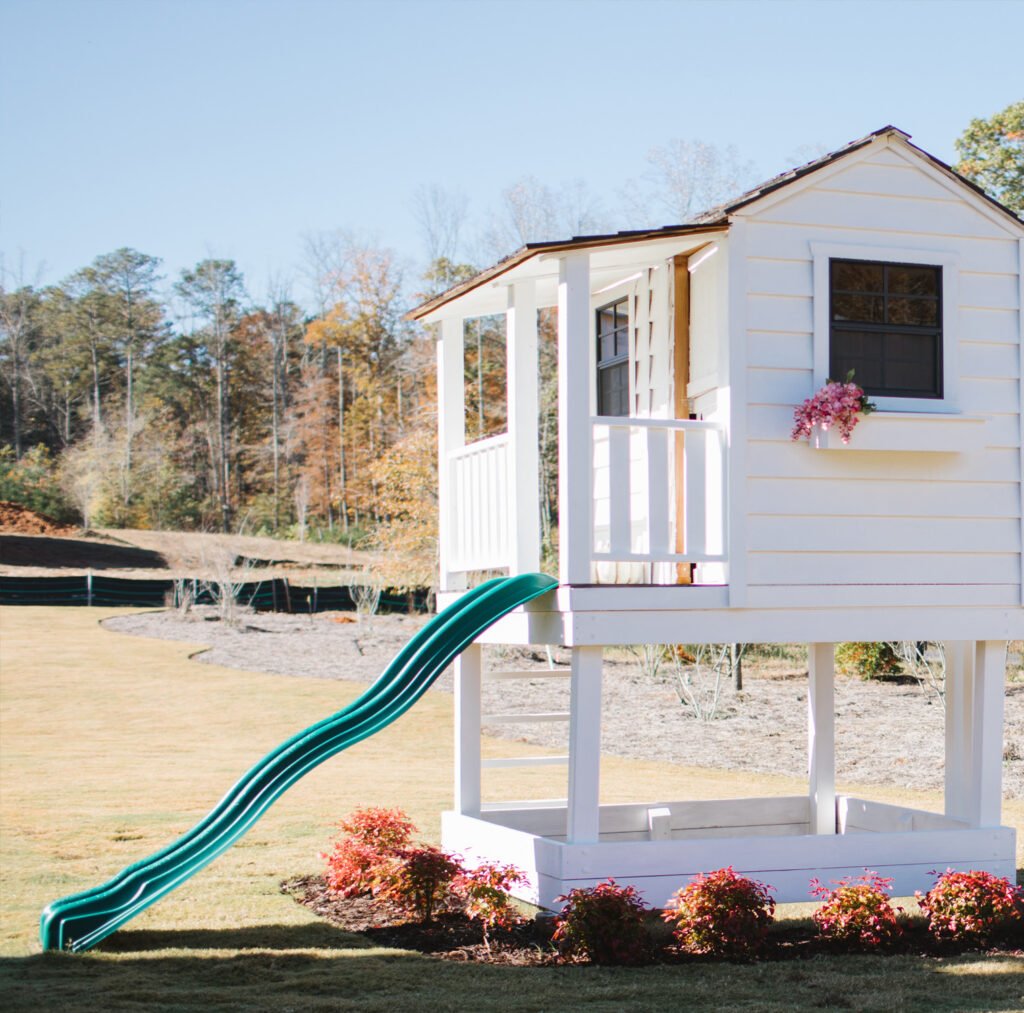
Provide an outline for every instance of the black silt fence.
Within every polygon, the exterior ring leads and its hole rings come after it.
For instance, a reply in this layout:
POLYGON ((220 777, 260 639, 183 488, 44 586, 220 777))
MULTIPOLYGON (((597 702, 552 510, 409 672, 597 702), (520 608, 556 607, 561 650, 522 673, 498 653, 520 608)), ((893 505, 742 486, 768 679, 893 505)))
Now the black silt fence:
MULTIPOLYGON (((214 598, 200 580, 192 579, 176 582, 171 579, 149 580, 107 577, 93 574, 63 577, 0 577, 0 604, 11 605, 109 606, 160 607, 175 603, 175 586, 190 593, 195 604, 214 604, 214 598)), ((355 605, 347 586, 295 585, 282 577, 243 584, 238 593, 238 602, 259 611, 302 613, 329 611, 355 611, 355 605)), ((419 589, 408 595, 386 590, 381 596, 378 611, 393 613, 428 610, 429 590, 419 589)))

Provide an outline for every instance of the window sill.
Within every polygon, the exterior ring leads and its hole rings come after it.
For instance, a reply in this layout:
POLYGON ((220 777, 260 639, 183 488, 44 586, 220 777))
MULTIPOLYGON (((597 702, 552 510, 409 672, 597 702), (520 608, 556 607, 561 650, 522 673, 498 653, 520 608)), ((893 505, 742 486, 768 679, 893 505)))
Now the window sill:
POLYGON ((848 443, 844 445, 838 430, 815 431, 810 442, 811 448, 819 450, 919 452, 964 453, 979 450, 985 446, 986 417, 976 416, 878 411, 861 418, 848 443))

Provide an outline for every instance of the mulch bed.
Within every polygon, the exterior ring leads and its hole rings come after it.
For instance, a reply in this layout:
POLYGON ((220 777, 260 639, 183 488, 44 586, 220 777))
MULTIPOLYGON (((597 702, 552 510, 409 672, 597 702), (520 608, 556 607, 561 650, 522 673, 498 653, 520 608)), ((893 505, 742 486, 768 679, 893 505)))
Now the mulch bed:
MULTIPOLYGON (((440 959, 519 966, 551 966, 565 963, 551 942, 552 920, 538 918, 510 931, 497 931, 492 935, 490 950, 484 945, 480 924, 457 911, 442 912, 429 925, 409 921, 395 905, 365 896, 343 898, 332 892, 320 876, 295 878, 281 883, 281 891, 345 932, 359 934, 377 946, 411 950, 440 959)), ((758 961, 787 961, 807 959, 820 955, 837 955, 850 951, 809 935, 806 927, 775 926, 758 961)), ((960 944, 938 942, 928 935, 923 918, 910 919, 899 942, 880 953, 938 957, 956 956, 970 949, 960 944)), ((720 959, 683 953, 674 944, 668 927, 653 914, 649 925, 655 946, 649 964, 684 964, 716 961, 720 959)), ((1012 948, 1002 947, 981 951, 988 955, 1024 959, 1024 939, 1011 941, 1012 948)))

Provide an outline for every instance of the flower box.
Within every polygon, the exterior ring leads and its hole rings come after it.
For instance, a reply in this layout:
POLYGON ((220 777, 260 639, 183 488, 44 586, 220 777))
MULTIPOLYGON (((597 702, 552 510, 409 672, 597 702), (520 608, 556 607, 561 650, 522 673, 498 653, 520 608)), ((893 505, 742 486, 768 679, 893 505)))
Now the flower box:
POLYGON ((891 412, 876 412, 861 418, 848 443, 844 444, 837 429, 822 430, 816 427, 809 441, 810 446, 815 450, 962 453, 978 450, 985 446, 987 418, 956 414, 938 414, 891 412))

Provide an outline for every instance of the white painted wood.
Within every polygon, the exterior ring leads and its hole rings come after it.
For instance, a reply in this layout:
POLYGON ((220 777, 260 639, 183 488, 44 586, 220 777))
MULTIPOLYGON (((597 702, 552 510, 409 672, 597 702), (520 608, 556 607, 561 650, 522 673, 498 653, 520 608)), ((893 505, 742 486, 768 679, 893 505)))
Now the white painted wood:
POLYGON ((749 579, 751 585, 774 585, 779 583, 780 577, 790 584, 822 585, 835 580, 840 573, 844 583, 867 585, 875 583, 936 584, 956 582, 968 584, 987 583, 1017 583, 1020 557, 1012 550, 1004 553, 949 553, 939 557, 933 553, 904 553, 883 548, 875 552, 820 552, 794 553, 759 551, 751 553, 749 561, 749 579))
POLYGON ((440 338, 437 343, 438 409, 438 449, 439 583, 441 590, 460 590, 466 586, 464 574, 458 573, 451 559, 454 533, 457 529, 456 517, 463 512, 448 464, 449 453, 465 444, 465 435, 463 318, 450 316, 442 321, 440 338))
POLYGON ((509 449, 509 513, 516 536, 511 540, 509 565, 511 575, 539 570, 540 548, 539 435, 538 348, 536 288, 532 281, 524 281, 510 287, 506 320, 507 390, 509 449))
POLYGON ((447 536, 449 565, 459 571, 487 569, 508 565, 512 549, 509 516, 509 438, 507 434, 499 434, 451 451, 448 456, 449 481, 456 491, 458 510, 447 536))
POLYGON ((862 417, 847 443, 843 444, 840 432, 836 429, 816 433, 808 445, 813 449, 856 452, 872 451, 888 453, 894 452, 965 453, 982 450, 987 442, 987 418, 973 415, 927 415, 911 413, 891 413, 885 412, 862 417))
POLYGON ((609 496, 610 558, 619 558, 630 553, 632 548, 631 500, 630 431, 623 427, 609 428, 608 437, 609 467, 609 496))
POLYGON ((569 764, 570 757, 566 755, 547 755, 543 756, 487 758, 481 761, 481 766, 486 769, 526 767, 559 766, 569 764))
POLYGON ((565 668, 558 669, 516 670, 494 671, 485 673, 484 678, 488 681, 499 681, 548 679, 552 678, 559 679, 568 678, 571 674, 571 669, 565 668))
POLYGON ((991 827, 1000 825, 1002 773, 1004 692, 1006 645, 1004 641, 977 641, 975 648, 971 738, 972 756, 969 819, 974 826, 991 827))
POLYGON ((945 814, 952 818, 969 819, 971 815, 971 790, 973 779, 972 772, 974 756, 972 739, 973 719, 975 649, 972 641, 946 641, 945 718, 945 814))
POLYGON ((669 506, 670 502, 670 478, 669 430, 649 428, 646 432, 646 451, 648 486, 647 491, 648 535, 649 551, 655 559, 664 557, 670 550, 669 506))
POLYGON ((484 715, 482 720, 483 724, 512 724, 561 722, 569 720, 569 712, 511 712, 509 713, 493 713, 484 715))
POLYGON ((561 510, 559 521, 560 579, 562 583, 586 583, 590 582, 592 525, 591 462, 591 428, 590 423, 594 360, 591 337, 589 265, 589 253, 577 252, 559 258, 558 313, 559 468, 559 503, 573 507, 561 510))
POLYGON ((836 833, 835 770, 834 643, 810 643, 808 647, 809 675, 808 710, 808 742, 810 821, 813 833, 821 835, 836 833))
POLYGON ((481 744, 480 740, 482 651, 479 644, 470 644, 455 660, 454 700, 455 704, 455 807, 458 812, 468 815, 479 815, 481 802, 481 744))
POLYGON ((723 350, 721 358, 723 373, 730 381, 721 405, 728 418, 728 456, 726 462, 725 481, 728 519, 723 539, 727 540, 729 555, 726 573, 731 608, 740 608, 746 606, 749 575, 745 519, 748 442, 747 422, 748 374, 747 363, 748 327, 752 317, 748 309, 747 257, 749 253, 746 218, 738 218, 731 223, 728 241, 727 339, 722 342, 723 350))
POLYGON ((1018 408, 1017 416, 1018 430, 1019 472, 1021 476, 1020 495, 1021 545, 1020 601, 1024 606, 1024 236, 1018 240, 1017 272, 1018 296, 1018 408))
POLYGON ((702 557, 708 553, 708 519, 707 474, 708 470, 707 453, 707 440, 699 437, 687 439, 685 445, 683 471, 684 479, 683 497, 684 501, 684 547, 687 553, 702 557))
POLYGON ((599 823, 602 650, 598 647, 572 648, 572 672, 570 685, 571 711, 569 730, 569 779, 568 790, 567 837, 574 842, 597 841, 599 823))
POLYGON ((843 797, 838 800, 837 810, 840 814, 841 833, 860 831, 864 832, 881 833, 953 829, 969 829, 968 821, 926 811, 851 797, 843 797))
POLYGON ((672 814, 670 809, 666 807, 647 808, 648 835, 650 840, 670 840, 672 836, 672 814))

